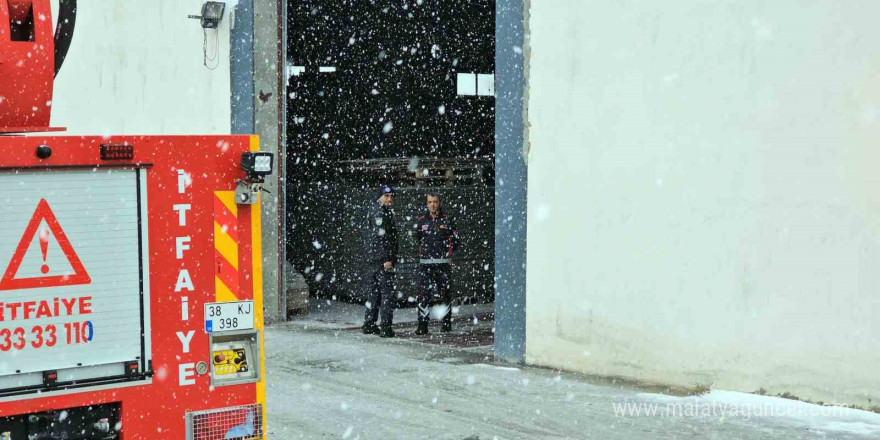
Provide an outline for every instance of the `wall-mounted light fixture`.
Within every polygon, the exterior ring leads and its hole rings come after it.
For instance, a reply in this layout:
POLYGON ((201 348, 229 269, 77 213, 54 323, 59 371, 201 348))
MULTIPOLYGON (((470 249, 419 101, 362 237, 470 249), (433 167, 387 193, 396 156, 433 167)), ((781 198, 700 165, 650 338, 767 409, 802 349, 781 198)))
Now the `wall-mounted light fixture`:
POLYGON ((217 29, 223 16, 225 9, 225 2, 207 1, 202 5, 201 11, 201 15, 189 15, 188 18, 195 19, 200 19, 201 27, 205 29, 217 29))

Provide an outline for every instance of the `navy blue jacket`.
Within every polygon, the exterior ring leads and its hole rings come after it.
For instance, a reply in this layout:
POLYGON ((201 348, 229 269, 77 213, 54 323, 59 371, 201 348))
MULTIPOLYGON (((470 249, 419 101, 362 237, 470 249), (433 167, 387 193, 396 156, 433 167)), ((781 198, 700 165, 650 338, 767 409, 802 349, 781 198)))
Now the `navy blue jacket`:
POLYGON ((431 218, 429 211, 418 217, 415 227, 416 229, 416 235, 419 245, 419 258, 421 263, 426 264, 450 263, 458 246, 459 237, 457 229, 454 221, 445 213, 441 211, 436 218, 431 218))
POLYGON ((398 232, 394 218, 394 212, 392 208, 383 206, 378 204, 371 209, 367 220, 369 224, 370 232, 370 236, 367 242, 366 256, 371 263, 378 263, 391 262, 396 264, 398 252, 398 232))

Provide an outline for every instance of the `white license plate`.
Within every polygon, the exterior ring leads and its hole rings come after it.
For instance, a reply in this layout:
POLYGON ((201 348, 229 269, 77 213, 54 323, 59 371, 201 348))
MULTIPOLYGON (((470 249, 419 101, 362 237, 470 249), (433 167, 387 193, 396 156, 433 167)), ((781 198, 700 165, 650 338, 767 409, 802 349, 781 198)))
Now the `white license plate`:
POLYGON ((205 331, 209 333, 250 329, 254 329, 254 305, 253 301, 240 301, 238 302, 210 303, 205 304, 205 331))

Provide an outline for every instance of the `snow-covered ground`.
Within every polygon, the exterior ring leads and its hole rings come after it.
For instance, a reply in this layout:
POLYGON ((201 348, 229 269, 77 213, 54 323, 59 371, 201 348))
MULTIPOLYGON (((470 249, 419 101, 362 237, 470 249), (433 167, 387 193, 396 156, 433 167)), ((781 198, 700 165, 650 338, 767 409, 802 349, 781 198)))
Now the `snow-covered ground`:
MULTIPOLYGON (((494 363, 490 346, 466 348, 432 344, 416 339, 386 339, 363 335, 339 323, 315 326, 322 316, 313 313, 308 319, 266 329, 268 392, 268 438, 274 440, 299 439, 460 439, 793 439, 880 439, 880 414, 814 405, 779 398, 721 391, 694 397, 666 396, 569 373, 494 363)), ((363 308, 349 307, 348 312, 328 311, 328 315, 347 316, 358 325, 356 314, 363 308)), ((398 329, 399 334, 414 331, 414 326, 398 329)))

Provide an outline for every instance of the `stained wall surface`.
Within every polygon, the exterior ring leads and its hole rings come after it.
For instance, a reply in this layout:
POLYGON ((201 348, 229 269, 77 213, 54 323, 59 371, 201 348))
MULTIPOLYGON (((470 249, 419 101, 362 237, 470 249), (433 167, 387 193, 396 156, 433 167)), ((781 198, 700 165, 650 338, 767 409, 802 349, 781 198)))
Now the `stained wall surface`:
POLYGON ((528 122, 527 363, 657 383, 776 394, 787 392, 804 399, 873 406, 880 398, 875 366, 880 365, 880 270, 880 149, 880 53, 876 49, 880 31, 874 22, 880 8, 875 2, 714 1, 629 2, 562 0, 531 3, 528 19, 528 122))
MULTIPOLYGON (((153 0, 145 2, 114 1, 78 3, 75 31, 67 58, 56 79, 51 125, 68 127, 67 134, 172 134, 230 134, 230 88, 229 33, 234 2, 227 2, 225 16, 218 29, 203 31, 198 20, 188 19, 187 15, 200 15, 201 0, 153 0)), ((57 2, 53 2, 53 16, 57 19, 57 2)))

